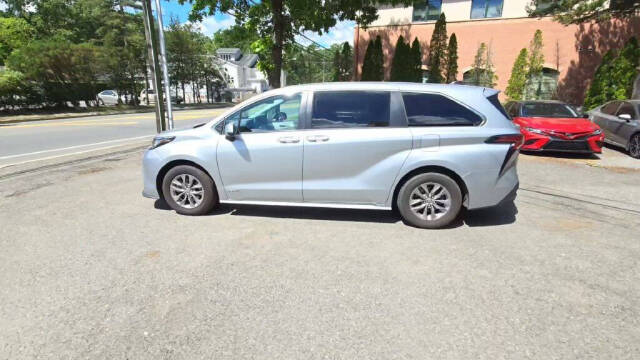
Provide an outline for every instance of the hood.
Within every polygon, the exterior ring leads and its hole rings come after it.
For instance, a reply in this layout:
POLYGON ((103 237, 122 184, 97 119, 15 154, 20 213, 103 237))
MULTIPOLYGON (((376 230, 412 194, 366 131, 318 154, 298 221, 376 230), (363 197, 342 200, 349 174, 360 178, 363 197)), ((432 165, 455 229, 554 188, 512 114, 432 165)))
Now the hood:
POLYGON ((592 132, 600 128, 588 119, 580 118, 533 118, 519 117, 514 119, 514 122, 524 127, 528 127, 548 131, 553 131, 575 133, 592 132))

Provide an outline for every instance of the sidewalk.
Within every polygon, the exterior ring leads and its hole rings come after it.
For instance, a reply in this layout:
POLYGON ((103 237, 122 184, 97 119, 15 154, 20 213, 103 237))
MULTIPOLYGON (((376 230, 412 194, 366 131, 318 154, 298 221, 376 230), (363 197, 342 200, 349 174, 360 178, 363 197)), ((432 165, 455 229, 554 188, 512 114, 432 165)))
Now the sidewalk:
MULTIPOLYGON (((154 112, 155 108, 152 106, 126 107, 110 107, 104 106, 99 108, 101 110, 90 109, 94 111, 81 111, 57 112, 17 115, 2 115, 0 112, 0 124, 7 124, 34 121, 49 120, 64 119, 81 117, 100 116, 154 112)), ((194 104, 174 105, 174 111, 189 110, 207 109, 224 108, 236 105, 232 103, 216 103, 208 104, 204 103, 202 104, 194 104)))

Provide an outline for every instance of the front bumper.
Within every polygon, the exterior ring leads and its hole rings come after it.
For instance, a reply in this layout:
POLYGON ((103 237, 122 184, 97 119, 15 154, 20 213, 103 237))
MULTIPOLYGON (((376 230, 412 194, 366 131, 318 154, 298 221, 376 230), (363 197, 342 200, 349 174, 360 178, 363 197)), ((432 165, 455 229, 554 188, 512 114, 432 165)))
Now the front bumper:
POLYGON ((605 135, 601 134, 572 139, 564 139, 541 134, 532 133, 525 131, 521 131, 525 137, 524 145, 520 149, 524 151, 546 151, 561 152, 584 153, 601 153, 605 135))
POLYGON ((157 187, 156 179, 159 172, 162 166, 162 162, 160 158, 154 150, 146 150, 143 157, 142 169, 143 175, 143 188, 142 195, 147 198, 158 199, 160 198, 157 187))

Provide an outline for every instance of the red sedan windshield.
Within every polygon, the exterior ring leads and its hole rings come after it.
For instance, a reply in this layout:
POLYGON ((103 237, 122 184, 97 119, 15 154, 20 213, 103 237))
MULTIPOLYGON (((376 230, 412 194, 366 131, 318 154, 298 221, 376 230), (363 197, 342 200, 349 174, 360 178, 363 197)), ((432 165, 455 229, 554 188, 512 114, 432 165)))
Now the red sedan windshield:
POLYGON ((579 117, 577 113, 567 105, 556 103, 525 103, 522 107, 522 113, 524 117, 537 117, 560 118, 575 118, 579 117))

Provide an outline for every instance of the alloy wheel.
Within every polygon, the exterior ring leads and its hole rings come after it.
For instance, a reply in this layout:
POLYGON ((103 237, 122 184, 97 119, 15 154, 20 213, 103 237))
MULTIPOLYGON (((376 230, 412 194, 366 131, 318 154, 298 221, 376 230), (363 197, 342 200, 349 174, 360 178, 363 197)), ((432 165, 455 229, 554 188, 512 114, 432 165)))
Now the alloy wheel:
POLYGON ((204 190, 202 184, 195 176, 188 174, 179 174, 173 178, 170 184, 170 194, 175 203, 184 208, 191 209, 198 207, 202 202, 204 198, 204 190))
POLYGON ((451 209, 451 196, 448 190, 443 186, 437 183, 431 182, 427 182, 417 186, 411 193, 409 199, 409 206, 412 212, 422 219, 430 221, 437 220, 446 214, 451 209))
POLYGON ((629 151, 632 156, 636 158, 640 158, 640 135, 635 135, 631 140, 629 146, 629 151))

